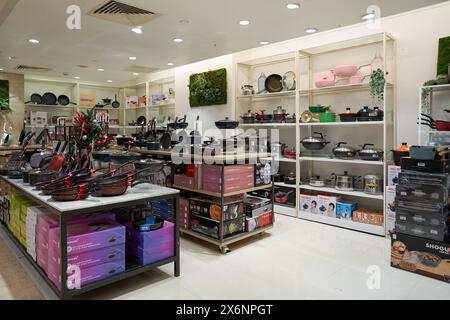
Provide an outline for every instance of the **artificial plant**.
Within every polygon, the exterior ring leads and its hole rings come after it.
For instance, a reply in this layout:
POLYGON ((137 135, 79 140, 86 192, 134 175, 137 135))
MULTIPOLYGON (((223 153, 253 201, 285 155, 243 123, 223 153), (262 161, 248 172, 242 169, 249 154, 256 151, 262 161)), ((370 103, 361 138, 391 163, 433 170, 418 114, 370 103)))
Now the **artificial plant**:
POLYGON ((385 75, 383 71, 384 70, 378 69, 372 72, 369 84, 370 86, 370 93, 372 97, 373 98, 378 100, 379 101, 384 101, 384 93, 386 80, 385 79, 385 75))
POLYGON ((92 150, 95 148, 103 148, 107 146, 111 141, 108 137, 107 133, 103 129, 98 123, 96 119, 96 110, 88 110, 85 112, 77 113, 74 118, 74 125, 71 140, 72 145, 76 146, 78 150, 92 150))
POLYGON ((11 97, 7 98, 1 98, 0 101, 0 111, 6 111, 8 113, 12 113, 13 110, 11 109, 9 101, 10 101, 11 97))
POLYGON ((216 105, 227 104, 227 73, 226 69, 220 69, 218 70, 191 75, 189 89, 190 87, 190 106, 195 107, 216 105))

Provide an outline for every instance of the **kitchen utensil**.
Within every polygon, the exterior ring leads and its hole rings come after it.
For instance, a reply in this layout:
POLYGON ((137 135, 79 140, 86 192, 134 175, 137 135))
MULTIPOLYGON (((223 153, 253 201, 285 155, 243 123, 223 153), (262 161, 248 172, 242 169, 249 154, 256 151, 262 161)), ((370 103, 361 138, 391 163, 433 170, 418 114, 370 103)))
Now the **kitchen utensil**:
POLYGON ((312 177, 308 179, 307 180, 309 185, 315 187, 325 187, 326 185, 326 180, 321 178, 320 176, 315 176, 317 177, 312 177))
POLYGON ((164 150, 169 150, 172 144, 172 139, 171 135, 170 126, 168 125, 165 133, 161 136, 160 141, 160 148, 164 150))
POLYGON ((121 105, 119 101, 117 99, 117 95, 115 95, 115 102, 114 100, 111 104, 112 108, 116 109, 120 108, 120 104, 121 105))
POLYGON ((318 114, 327 112, 330 108, 330 106, 326 107, 324 106, 318 105, 316 106, 311 106, 309 107, 309 111, 315 114, 318 114))
POLYGON ((267 77, 263 71, 258 79, 258 94, 259 94, 263 93, 266 89, 265 84, 267 77))
POLYGON ((408 145, 408 143, 402 143, 402 146, 392 151, 394 155, 394 162, 396 166, 401 166, 401 159, 410 156, 410 148, 408 145))
POLYGON ((314 132, 312 136, 307 137, 302 140, 301 143, 307 150, 321 150, 326 147, 326 145, 330 143, 325 140, 323 134, 318 132, 314 132))
POLYGON ((285 150, 283 152, 283 157, 289 159, 294 159, 298 156, 297 155, 295 148, 287 149, 286 147, 285 150))
POLYGON ((320 122, 323 123, 331 123, 336 122, 336 113, 330 112, 326 111, 328 112, 320 113, 320 122))
POLYGON ((372 65, 368 64, 357 67, 359 66, 353 65, 343 65, 335 67, 331 72, 337 77, 339 77, 348 78, 356 75, 360 69, 364 67, 370 66, 372 65))
POLYGON ((255 122, 256 118, 256 116, 250 111, 252 110, 248 110, 248 113, 243 115, 243 116, 240 117, 243 119, 244 124, 251 124, 255 122))
POLYGON ((350 146, 345 142, 341 142, 337 144, 337 145, 332 151, 334 156, 339 159, 343 159, 352 160, 357 156, 358 150, 355 148, 350 146))
POLYGON ((21 180, 23 177, 23 175, 21 171, 9 171, 7 177, 12 180, 21 180))
POLYGON ((365 75, 357 74, 355 75, 350 77, 349 80, 349 84, 362 84, 367 77, 369 77, 369 75, 365 75))
POLYGON ((115 152, 111 152, 110 157, 112 163, 117 164, 122 164, 134 161, 142 160, 143 156, 142 154, 125 151, 113 151, 115 152))
POLYGON ((275 195, 275 201, 276 203, 285 204, 288 202, 288 198, 293 192, 294 194, 294 190, 288 192, 278 191, 275 195))
POLYGON ((281 75, 277 74, 273 74, 266 78, 265 85, 266 90, 270 93, 280 92, 283 90, 283 86, 282 82, 283 78, 281 75))
POLYGON ((254 87, 251 85, 243 85, 241 88, 241 93, 243 96, 247 96, 254 95, 255 93, 254 87))
POLYGON ((147 124, 147 120, 145 116, 141 116, 139 117, 138 117, 137 121, 137 125, 140 126, 146 126, 147 124))
POLYGON ((26 102, 26 104, 42 104, 43 102, 42 96, 41 95, 37 93, 33 93, 30 98, 30 101, 26 102))
POLYGON ((279 183, 284 183, 284 175, 282 174, 274 174, 273 176, 274 182, 279 183))
POLYGON ((327 71, 318 74, 315 79, 315 84, 317 88, 333 87, 336 86, 336 78, 332 71, 327 71))
POLYGON ((300 119, 302 123, 308 123, 315 122, 319 122, 320 120, 319 114, 312 113, 311 111, 307 110, 308 111, 304 111, 301 115, 301 119, 300 119))
POLYGON ((50 92, 46 92, 42 97, 42 103, 46 105, 56 105, 57 103, 57 99, 56 95, 50 92))
POLYGON ((360 110, 359 110, 357 114, 358 118, 358 121, 383 121, 384 117, 384 112, 377 107, 371 108, 367 106, 365 106, 360 110))
POLYGON ((358 153, 359 158, 363 160, 370 161, 382 161, 384 153, 385 152, 381 149, 376 148, 375 149, 374 144, 364 144, 362 148, 358 153))
POLYGON ((265 110, 261 110, 261 111, 256 113, 257 115, 257 120, 261 123, 272 123, 273 121, 273 115, 267 114, 265 114, 265 110))
POLYGON ((227 117, 224 119, 226 120, 216 121, 215 124, 218 129, 235 129, 239 126, 239 122, 237 121, 231 120, 227 117))
POLYGON ((65 95, 60 95, 57 100, 58 104, 62 106, 66 106, 70 104, 75 105, 76 105, 75 103, 71 102, 69 97, 65 95))
POLYGON ((420 160, 435 160, 437 153, 437 151, 435 147, 429 146, 412 146, 410 149, 410 155, 413 159, 420 160))
POLYGON ((427 114, 423 114, 421 115, 427 119, 422 119, 422 124, 424 124, 429 126, 432 128, 437 130, 438 131, 450 131, 450 121, 438 120, 436 120, 430 116, 426 115, 427 114), (429 123, 430 125, 426 124, 429 123))
POLYGON ((65 160, 65 155, 64 157, 63 152, 66 150, 68 143, 69 142, 65 141, 59 151, 58 154, 53 157, 48 166, 48 170, 51 171, 57 172, 60 171, 63 165, 65 160))
POLYGON ((278 106, 276 110, 274 110, 273 115, 273 121, 276 122, 280 122, 280 123, 285 121, 285 120, 288 115, 286 112, 286 110, 284 110, 282 106, 278 106))
POLYGON ((347 108, 345 113, 339 114, 341 122, 356 122, 358 118, 358 114, 352 112, 351 108, 347 108))
POLYGON ((290 71, 288 71, 283 77, 282 81, 284 89, 288 91, 291 91, 296 89, 296 76, 294 72, 290 71))
POLYGON ((102 99, 102 100, 105 106, 110 105, 111 105, 112 101, 112 100, 113 99, 106 98, 102 99))
POLYGON ((155 173, 160 171, 164 168, 165 162, 163 161, 152 159, 142 159, 133 163, 136 169, 136 170, 141 171, 139 170, 147 169, 155 173))
POLYGON ((361 177, 350 176, 346 170, 343 175, 340 175, 332 174, 333 178, 335 181, 335 187, 337 190, 344 191, 351 191, 355 190, 355 184, 359 179, 360 181, 361 177))
POLYGON ((291 172, 291 173, 285 176, 284 179, 284 183, 287 184, 292 185, 296 185, 296 174, 293 172, 291 172))
POLYGON ((368 194, 376 195, 381 194, 383 193, 384 185, 384 183, 383 178, 378 175, 374 174, 369 174, 365 176, 364 177, 364 192, 368 194))

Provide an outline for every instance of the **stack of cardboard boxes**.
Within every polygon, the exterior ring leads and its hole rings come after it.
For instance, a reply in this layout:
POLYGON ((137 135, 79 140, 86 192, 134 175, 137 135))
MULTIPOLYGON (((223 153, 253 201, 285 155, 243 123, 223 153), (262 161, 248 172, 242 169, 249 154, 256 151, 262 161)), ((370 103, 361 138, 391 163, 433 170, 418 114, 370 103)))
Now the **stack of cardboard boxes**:
POLYGON ((395 232, 392 241, 391 262, 392 266, 402 269, 438 279, 450 283, 450 268, 449 215, 450 161, 420 161, 405 157, 402 161, 402 169, 399 175, 396 191, 395 209, 396 213, 395 232))

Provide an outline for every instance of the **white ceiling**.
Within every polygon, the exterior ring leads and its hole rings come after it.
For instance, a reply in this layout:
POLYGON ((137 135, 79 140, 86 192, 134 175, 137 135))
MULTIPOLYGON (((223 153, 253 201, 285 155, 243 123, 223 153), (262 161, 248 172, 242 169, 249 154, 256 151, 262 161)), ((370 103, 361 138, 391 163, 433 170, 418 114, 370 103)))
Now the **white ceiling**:
MULTIPOLYGON (((171 62, 178 66, 206 59, 259 46, 260 41, 276 42, 305 35, 306 27, 315 27, 322 31, 361 22, 361 17, 369 5, 375 4, 381 7, 383 17, 445 1, 439 0, 249 0, 126 0, 121 2, 159 13, 161 17, 144 25, 144 32, 141 36, 131 32, 129 27, 90 17, 85 14, 107 0, 20 0, 0 27, 0 68, 13 72, 16 65, 21 64, 54 69, 47 76, 62 76, 63 72, 70 72, 69 79, 79 75, 83 80, 104 82, 109 79, 116 81, 123 81, 134 77, 132 73, 123 70, 134 65, 163 69, 169 68, 166 63, 171 62), (73 4, 80 5, 83 16, 81 30, 71 31, 66 28, 67 7, 73 4), (286 4, 291 2, 300 3, 300 10, 286 10, 286 4), (241 27, 238 22, 243 19, 252 21, 248 27, 241 27), (172 40, 178 37, 184 38, 183 44, 176 44, 172 40), (27 41, 31 38, 40 40, 40 44, 34 45, 27 41), (79 69, 76 65, 88 65, 89 69, 79 69), (129 61, 130 55, 139 58, 134 62, 129 61), (16 60, 10 61, 8 56, 15 56, 16 60), (96 68, 103 68, 106 72, 98 72, 96 68), (189 20, 188 24, 179 21, 189 20)), ((9 2, 18 0, 0 0, 0 8, 9 2)))

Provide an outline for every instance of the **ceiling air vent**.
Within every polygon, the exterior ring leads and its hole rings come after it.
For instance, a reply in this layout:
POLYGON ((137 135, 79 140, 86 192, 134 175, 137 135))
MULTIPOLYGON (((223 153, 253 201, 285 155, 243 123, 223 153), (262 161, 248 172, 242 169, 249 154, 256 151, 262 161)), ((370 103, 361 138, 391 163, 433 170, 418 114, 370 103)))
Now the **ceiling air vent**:
POLYGON ((23 65, 18 65, 15 69, 19 71, 27 72, 26 71, 32 72, 36 72, 45 73, 51 71, 51 69, 43 67, 38 67, 23 65))
POLYGON ((116 1, 108 1, 88 13, 88 15, 105 20, 112 22, 123 24, 129 26, 135 26, 142 25, 160 16, 160 15, 154 12, 126 4, 122 2, 116 1))

